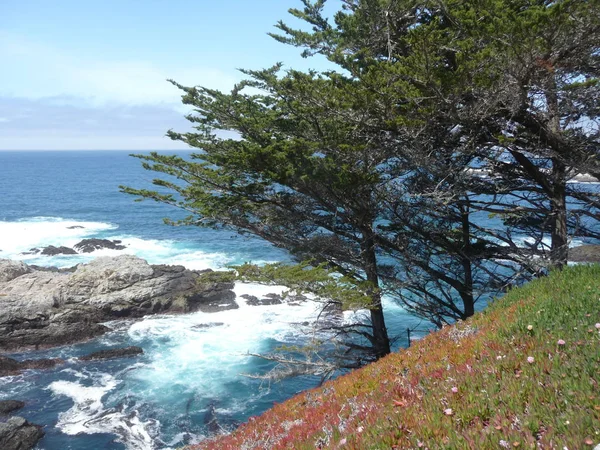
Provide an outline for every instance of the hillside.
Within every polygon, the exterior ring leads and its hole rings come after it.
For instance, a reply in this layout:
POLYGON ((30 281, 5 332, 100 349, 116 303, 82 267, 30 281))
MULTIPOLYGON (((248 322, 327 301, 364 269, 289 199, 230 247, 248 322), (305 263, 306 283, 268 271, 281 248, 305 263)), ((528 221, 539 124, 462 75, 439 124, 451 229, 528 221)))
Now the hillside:
POLYGON ((191 449, 312 449, 316 448, 349 449, 491 449, 511 448, 576 449, 594 448, 600 441, 600 265, 572 267, 514 290, 470 320, 432 334, 405 350, 276 405, 260 417, 253 418, 230 435, 205 442, 191 449))

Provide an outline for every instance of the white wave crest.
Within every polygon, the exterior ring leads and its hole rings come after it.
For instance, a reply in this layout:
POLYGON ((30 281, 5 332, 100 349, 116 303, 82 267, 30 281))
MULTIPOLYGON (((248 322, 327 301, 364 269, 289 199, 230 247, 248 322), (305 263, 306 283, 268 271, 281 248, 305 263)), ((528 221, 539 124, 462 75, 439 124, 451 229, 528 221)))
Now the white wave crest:
POLYGON ((227 394, 228 384, 240 380, 240 374, 249 371, 249 353, 269 352, 268 343, 274 341, 291 343, 304 337, 297 332, 302 323, 315 321, 319 311, 319 305, 311 301, 261 306, 249 306, 241 295, 246 294, 260 298, 269 293, 281 294, 286 288, 279 286, 265 286, 256 284, 236 283, 234 290, 239 309, 210 313, 199 312, 185 315, 148 317, 132 325, 127 333, 136 346, 144 342, 150 346, 145 353, 150 360, 149 366, 136 371, 132 376, 142 385, 141 389, 154 397, 158 403, 168 401, 174 390, 185 379, 185 391, 207 393, 216 397, 227 394))
POLYGON ((116 229, 117 225, 100 222, 91 222, 49 217, 36 217, 17 221, 0 221, 0 247, 2 256, 16 259, 22 253, 34 248, 51 245, 59 246, 61 245, 72 246, 84 238, 106 231, 116 229))
POLYGON ((212 253, 189 247, 189 243, 183 243, 172 240, 143 239, 139 237, 128 235, 115 235, 113 231, 119 227, 110 223, 82 221, 51 217, 35 217, 33 218, 9 222, 0 220, 0 258, 6 258, 44 266, 66 267, 89 262, 98 256, 115 256, 125 253, 135 255, 147 260, 150 264, 159 264, 182 265, 188 268, 197 270, 222 268, 233 260, 224 253, 212 253), (90 253, 69 255, 46 256, 29 252, 35 248, 42 248, 50 245, 72 247, 85 238, 103 238, 121 241, 121 245, 126 247, 122 250, 100 249, 90 253), (106 232, 112 232, 108 237, 106 232))
MULTIPOLYGON (((49 388, 55 395, 63 395, 73 399, 74 405, 69 410, 60 414, 57 426, 63 433, 70 435, 84 434, 111 433, 117 435, 117 440, 125 445, 128 450, 151 450, 157 448, 149 430, 157 423, 153 421, 142 422, 138 416, 136 411, 126 412, 122 409, 114 408, 106 409, 102 401, 103 397, 118 385, 117 379, 108 374, 103 374, 96 379, 93 386, 85 386, 79 383, 61 380, 50 383, 49 388)), ((88 378, 84 376, 78 378, 88 378)))

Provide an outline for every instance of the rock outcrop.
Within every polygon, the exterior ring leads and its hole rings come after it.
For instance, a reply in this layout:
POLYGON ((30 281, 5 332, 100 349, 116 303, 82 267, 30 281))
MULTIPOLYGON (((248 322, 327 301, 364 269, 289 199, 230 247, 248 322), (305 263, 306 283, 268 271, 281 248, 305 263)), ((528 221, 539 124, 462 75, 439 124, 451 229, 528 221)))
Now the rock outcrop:
POLYGON ((64 363, 64 360, 56 358, 54 359, 36 359, 20 361, 11 358, 0 356, 0 377, 20 374, 21 371, 29 369, 49 369, 55 367, 56 365, 64 363))
POLYGON ((209 312, 237 307, 232 282, 204 282, 200 280, 201 272, 188 270, 181 266, 151 265, 142 259, 128 254, 115 257, 100 257, 88 264, 79 264, 74 272, 35 270, 23 263, 0 259, 0 349, 9 350, 26 347, 45 347, 82 341, 103 333, 108 330, 100 323, 119 318, 136 318, 155 313, 183 313, 201 310, 209 312))
POLYGON ((13 400, 2 400, 4 401, 0 401, 0 415, 7 415, 17 410, 22 409, 25 405, 25 403, 21 401, 13 400))
POLYGON ((81 357, 78 359, 83 361, 104 360, 118 358, 122 358, 131 357, 143 354, 143 349, 137 346, 128 346, 130 347, 120 348, 108 349, 95 352, 89 354, 81 357))
POLYGON ((1 260, 0 267, 0 283, 5 283, 30 272, 31 270, 27 265, 22 262, 18 261, 5 260, 1 260))
POLYGON ((31 424, 26 420, 24 418, 15 416, 10 418, 5 422, 0 424, 0 448, 3 450, 23 450, 32 449, 43 436, 44 434, 41 427, 37 425, 31 424))
MULTIPOLYGON (((91 253, 97 250, 101 249, 122 250, 126 249, 126 245, 122 245, 122 241, 118 240, 114 240, 92 238, 88 239, 84 239, 72 247, 60 246, 58 247, 51 245, 39 248, 32 248, 28 251, 23 253, 25 255, 38 255, 38 254, 46 256, 67 255, 76 255, 80 253, 91 253)), ((68 227, 71 228, 78 228, 76 227, 68 227)))
POLYGON ((263 298, 259 298, 253 295, 245 294, 241 295, 242 298, 246 299, 246 303, 251 306, 256 306, 273 305, 282 304, 282 298, 280 295, 271 293, 272 294, 266 294, 263 298))
POLYGON ((569 249, 568 257, 569 261, 574 262, 596 263, 600 262, 600 245, 581 245, 583 246, 574 247, 569 249))
POLYGON ((126 246, 122 245, 120 240, 113 240, 92 238, 90 239, 85 239, 74 245, 73 249, 80 253, 90 253, 96 250, 103 249, 122 250, 126 249, 126 246))
POLYGON ((67 255, 71 255, 78 254, 76 253, 78 252, 71 248, 64 246, 56 247, 52 245, 42 248, 41 253, 42 255, 51 256, 59 255, 62 254, 67 255))

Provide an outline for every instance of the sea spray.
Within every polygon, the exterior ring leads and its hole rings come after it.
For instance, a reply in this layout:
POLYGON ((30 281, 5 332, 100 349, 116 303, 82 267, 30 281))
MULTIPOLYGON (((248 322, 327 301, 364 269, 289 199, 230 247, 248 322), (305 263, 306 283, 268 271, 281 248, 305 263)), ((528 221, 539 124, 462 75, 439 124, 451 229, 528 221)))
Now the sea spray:
POLYGON ((48 388, 56 395, 63 395, 72 399, 74 404, 68 411, 59 414, 57 426, 63 433, 70 435, 105 433, 110 433, 117 436, 117 441, 122 443, 130 450, 151 450, 156 448, 155 439, 150 435, 150 431, 157 422, 150 420, 146 422, 141 421, 135 409, 128 411, 124 404, 116 408, 107 408, 103 402, 103 398, 111 391, 115 389, 119 383, 115 378, 109 374, 104 373, 93 377, 93 386, 86 386, 82 384, 88 378, 80 374, 81 382, 62 381, 56 381, 50 384, 48 388))

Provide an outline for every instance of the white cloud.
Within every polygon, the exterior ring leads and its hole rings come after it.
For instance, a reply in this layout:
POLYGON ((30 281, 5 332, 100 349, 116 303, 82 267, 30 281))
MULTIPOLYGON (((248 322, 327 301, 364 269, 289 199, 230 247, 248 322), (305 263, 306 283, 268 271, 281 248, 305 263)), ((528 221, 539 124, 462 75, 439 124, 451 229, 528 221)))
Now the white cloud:
POLYGON ((0 59, 11 63, 5 64, 0 74, 0 96, 8 96, 32 99, 48 98, 52 97, 71 98, 76 104, 82 101, 95 106, 110 104, 143 105, 168 104, 173 106, 180 105, 181 92, 165 80, 174 79, 185 85, 202 85, 223 90, 229 90, 240 77, 236 74, 226 73, 218 69, 207 67, 159 67, 156 63, 149 61, 123 61, 104 59, 98 55, 90 55, 86 58, 77 58, 65 51, 43 43, 32 41, 24 37, 0 31, 0 59))
POLYGON ((90 136, 84 137, 63 135, 50 135, 46 134, 42 136, 15 137, 1 140, 0 151, 7 150, 130 150, 134 151, 141 150, 178 150, 187 149, 187 146, 179 142, 175 142, 165 137, 147 136, 125 136, 121 137, 103 136, 90 136))
POLYGON ((175 149, 188 148, 185 144, 173 141, 165 137, 165 132, 171 128, 181 132, 190 131, 190 125, 179 112, 166 105, 157 105, 119 106, 111 105, 89 106, 73 105, 71 99, 54 98, 34 100, 0 97, 0 117, 11 117, 10 121, 0 122, 0 150, 44 150, 58 149, 71 150, 116 149, 130 150, 153 149, 175 149))

